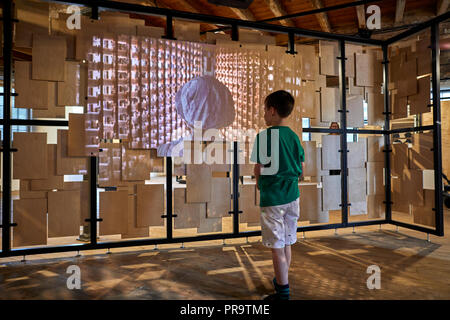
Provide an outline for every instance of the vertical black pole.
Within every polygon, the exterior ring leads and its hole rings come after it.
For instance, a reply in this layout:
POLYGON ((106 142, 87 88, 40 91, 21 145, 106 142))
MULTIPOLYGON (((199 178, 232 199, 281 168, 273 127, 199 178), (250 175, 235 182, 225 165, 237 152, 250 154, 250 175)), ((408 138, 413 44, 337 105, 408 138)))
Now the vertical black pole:
MULTIPOLYGON (((4 72, 3 87, 4 85, 3 104, 3 161, 2 190, 3 194, 2 205, 2 253, 8 253, 11 249, 11 231, 10 227, 11 221, 11 140, 11 126, 10 122, 11 116, 11 86, 12 64, 12 33, 13 19, 12 15, 13 1, 3 1, 3 31, 4 45, 3 50, 4 72)), ((27 94, 23 92, 20 94, 27 94)))
POLYGON ((170 15, 169 14, 166 18, 166 34, 163 38, 171 40, 175 40, 174 36, 173 21, 173 17, 170 15))
POLYGON ((238 142, 234 140, 233 145, 233 212, 232 210, 233 216, 233 233, 238 235, 239 231, 239 213, 240 215, 239 208, 239 167, 238 159, 239 149, 238 142))
POLYGON ((440 86, 440 59, 439 36, 439 23, 434 23, 431 27, 431 38, 432 60, 432 85, 433 107, 433 149, 434 159, 435 181, 435 219, 437 235, 442 236, 444 235, 443 224, 443 215, 442 172, 441 126, 440 86))
MULTIPOLYGON (((385 132, 384 137, 385 167, 385 218, 388 222, 392 221, 392 211, 391 188, 391 155, 390 134, 385 132)), ((383 81, 384 105, 385 125, 384 130, 389 132, 390 128, 390 103, 388 86, 389 82, 389 67, 388 48, 387 44, 382 46, 383 54, 383 81)))
POLYGON ((90 226, 90 241, 93 246, 97 243, 97 222, 99 221, 97 218, 97 156, 91 156, 90 159, 89 173, 90 195, 90 220, 89 218, 90 226))
POLYGON ((234 25, 233 23, 231 33, 231 37, 232 41, 239 41, 239 32, 238 27, 235 23, 234 25))
POLYGON ((345 41, 340 39, 339 44, 340 57, 336 57, 339 59, 339 85, 341 101, 340 119, 341 129, 343 130, 340 137, 341 169, 341 204, 342 222, 345 226, 348 222, 348 165, 347 158, 348 160, 347 139, 347 122, 346 93, 346 85, 345 62, 346 61, 345 54, 345 41))
POLYGON ((173 223, 172 218, 173 218, 172 205, 172 158, 167 156, 166 161, 166 231, 167 239, 171 239, 173 238, 172 231, 172 225, 173 223))

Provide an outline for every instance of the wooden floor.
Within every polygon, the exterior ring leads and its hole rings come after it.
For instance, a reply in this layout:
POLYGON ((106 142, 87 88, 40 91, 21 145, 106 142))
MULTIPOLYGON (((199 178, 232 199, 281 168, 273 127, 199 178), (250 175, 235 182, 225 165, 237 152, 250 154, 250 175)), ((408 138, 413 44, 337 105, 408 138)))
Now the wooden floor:
MULTIPOLYGON (((221 241, 188 243, 183 250, 177 245, 161 245, 156 252, 153 246, 113 249, 111 254, 105 254, 106 250, 83 252, 81 257, 75 257, 75 253, 52 254, 28 256, 26 262, 21 262, 22 257, 0 259, 0 299, 259 299, 272 290, 271 281, 273 275, 270 250, 262 246, 259 237, 253 237, 246 244, 245 239, 227 240, 225 247, 221 241), (65 272, 70 265, 78 265, 81 270, 81 290, 68 290, 66 284, 69 275, 65 272)), ((331 230, 307 232, 306 237, 293 246, 293 258, 290 273, 291 299, 450 299, 450 237, 431 237, 431 242, 427 242, 425 234, 400 228, 398 233, 393 225, 383 225, 380 231, 378 226, 360 227, 353 234, 351 228, 338 230, 338 236, 331 230), (366 272, 369 265, 378 265, 381 269, 381 290, 368 290, 366 283, 369 276, 366 272)), ((450 233, 450 216, 447 211, 445 218, 447 235, 450 233)))

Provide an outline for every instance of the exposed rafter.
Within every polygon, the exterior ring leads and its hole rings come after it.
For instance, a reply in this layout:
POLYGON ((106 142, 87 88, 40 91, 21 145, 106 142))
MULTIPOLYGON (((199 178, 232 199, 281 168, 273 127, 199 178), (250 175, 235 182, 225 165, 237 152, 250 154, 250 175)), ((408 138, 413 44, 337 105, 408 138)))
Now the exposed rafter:
POLYGON ((405 9, 406 0, 397 0, 396 6, 395 17, 395 24, 400 24, 403 22, 403 18, 405 9))
MULTIPOLYGON (((264 1, 271 11, 275 16, 284 16, 288 14, 287 12, 279 0, 264 0, 264 1)), ((285 26, 294 27, 295 27, 295 23, 291 20, 290 19, 286 19, 284 20, 280 20, 280 23, 285 26)))
POLYGON ((244 20, 254 21, 256 20, 254 16, 249 9, 244 9, 234 8, 230 7, 230 8, 239 19, 244 20))
POLYGON ((356 6, 356 11, 358 22, 358 27, 362 29, 365 28, 366 24, 365 10, 365 6, 363 5, 358 5, 360 6, 356 6))
MULTIPOLYGON (((331 26, 329 22, 328 17, 326 13, 323 12, 321 13, 316 14, 316 16, 321 27, 323 31, 327 32, 331 32, 331 26)), ((320 0, 310 0, 310 1, 314 8, 319 9, 323 8, 324 7, 322 1, 320 0)))
POLYGON ((438 0, 437 3, 437 15, 440 15, 446 12, 447 12, 449 5, 450 1, 448 0, 438 0))

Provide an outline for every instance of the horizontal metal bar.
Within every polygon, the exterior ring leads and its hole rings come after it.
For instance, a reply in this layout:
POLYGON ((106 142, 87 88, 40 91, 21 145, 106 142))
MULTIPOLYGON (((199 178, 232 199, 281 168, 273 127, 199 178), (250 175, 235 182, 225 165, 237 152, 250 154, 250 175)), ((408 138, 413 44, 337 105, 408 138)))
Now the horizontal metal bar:
POLYGON ((437 230, 432 229, 416 225, 406 223, 398 221, 392 220, 391 219, 390 224, 391 224, 413 230, 431 234, 435 235, 439 235, 438 234, 437 230))
POLYGON ((433 130, 435 126, 431 125, 427 125, 429 126, 421 126, 417 127, 405 128, 394 129, 389 131, 389 134, 399 133, 412 132, 420 131, 433 130))
MULTIPOLYGON (((89 244, 76 244, 60 246, 12 249, 7 253, 0 252, 0 257, 18 256, 27 255, 40 254, 57 253, 75 251, 93 250, 113 248, 151 245, 180 243, 185 242, 191 242, 228 239, 249 237, 256 236, 261 236, 261 231, 249 231, 247 232, 241 232, 237 234, 232 233, 203 235, 191 237, 180 237, 168 239, 169 238, 145 239, 130 240, 111 242, 99 242, 95 245, 89 244)), ((296 232, 312 231, 325 230, 355 226, 374 225, 388 223, 384 220, 379 221, 365 221, 348 223, 346 226, 341 223, 298 227, 296 232)))
MULTIPOLYGON (((285 20, 295 18, 322 13, 337 10, 343 9, 360 5, 363 5, 375 2, 380 2, 383 0, 366 0, 364 1, 359 1, 349 2, 337 5, 324 7, 322 8, 295 13, 262 20, 257 20, 257 22, 271 22, 285 20)), ((229 29, 229 27, 225 28, 221 28, 203 31, 201 34, 206 34, 204 33, 211 32, 224 31, 229 29)))
MULTIPOLYGON (((98 7, 130 13, 137 13, 158 16, 171 16, 175 18, 183 19, 207 23, 213 23, 221 25, 231 26, 234 24, 240 27, 248 28, 262 31, 287 34, 290 32, 300 36, 322 39, 341 40, 357 43, 380 46, 383 44, 383 41, 374 39, 366 39, 354 36, 329 33, 325 32, 298 28, 253 21, 243 20, 203 14, 175 10, 163 8, 146 6, 115 1, 101 0, 97 0, 95 3, 98 7)), ((92 0, 50 0, 50 2, 65 3, 69 3, 87 6, 92 6, 92 0)))
POLYGON ((393 43, 403 39, 421 31, 432 26, 431 25, 441 22, 445 20, 450 19, 450 11, 449 11, 445 13, 429 20, 422 23, 408 30, 390 38, 384 41, 386 45, 389 45, 393 43))
MULTIPOLYGON (((61 126, 67 127, 69 124, 67 120, 47 120, 27 119, 12 119, 9 121, 10 125, 31 126, 61 126)), ((4 119, 0 119, 0 125, 4 125, 5 121, 4 119)))
MULTIPOLYGON (((344 133, 344 129, 339 129, 319 128, 303 128, 302 131, 306 133, 337 133, 341 134, 344 133)), ((390 132, 387 130, 381 130, 361 129, 347 129, 346 131, 347 133, 362 134, 387 134, 390 132)))

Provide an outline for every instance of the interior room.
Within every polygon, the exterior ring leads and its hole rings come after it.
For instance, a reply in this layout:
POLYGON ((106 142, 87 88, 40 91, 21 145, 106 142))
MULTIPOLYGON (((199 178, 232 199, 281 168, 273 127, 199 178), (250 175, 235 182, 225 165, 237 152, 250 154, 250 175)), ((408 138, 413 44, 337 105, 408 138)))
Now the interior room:
POLYGON ((289 276, 290 300, 371 299, 377 300, 450 299, 450 91, 450 17, 448 0, 394 0, 376 1, 324 0, 251 0, 239 1, 201 0, 123 0, 117 1, 51 0, 14 0, 2 2, 0 128, 2 141, 1 172, 0 299, 23 300, 47 299, 258 300, 274 291, 271 248, 264 245, 263 197, 254 157, 256 136, 267 130, 267 98, 272 92, 287 91, 295 101, 284 123, 297 137, 305 154, 300 173, 293 183, 300 196, 289 276), (73 266, 81 273, 80 287, 72 290, 67 282, 73 266), (370 281, 373 269, 381 275, 381 285, 370 281))

